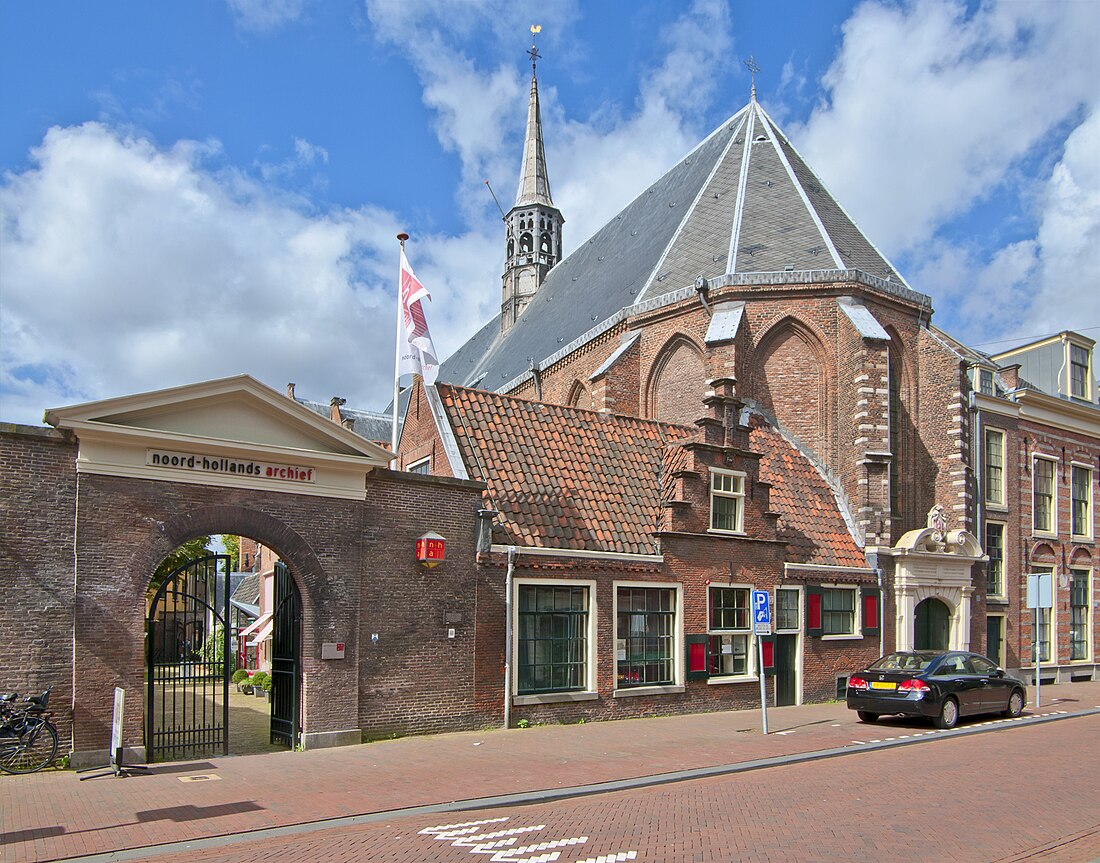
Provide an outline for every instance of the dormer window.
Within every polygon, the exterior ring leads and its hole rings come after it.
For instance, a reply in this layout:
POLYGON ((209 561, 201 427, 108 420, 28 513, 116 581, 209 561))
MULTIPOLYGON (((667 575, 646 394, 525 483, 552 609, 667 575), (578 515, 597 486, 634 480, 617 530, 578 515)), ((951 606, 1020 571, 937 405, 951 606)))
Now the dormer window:
POLYGON ((1090 358, 1088 349, 1071 343, 1069 347, 1070 357, 1070 393, 1071 398, 1089 399, 1089 362, 1090 358))
POLYGON ((991 396, 995 395, 993 372, 987 369, 980 369, 978 373, 979 383, 979 392, 983 395, 991 396))

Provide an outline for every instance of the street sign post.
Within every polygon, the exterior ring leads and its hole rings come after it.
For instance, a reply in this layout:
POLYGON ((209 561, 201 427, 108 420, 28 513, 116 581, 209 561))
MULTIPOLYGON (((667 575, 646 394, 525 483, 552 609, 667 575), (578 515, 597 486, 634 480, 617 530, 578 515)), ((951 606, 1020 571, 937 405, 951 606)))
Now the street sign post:
POLYGON ((1035 672, 1036 708, 1041 707, 1040 684, 1040 668, 1041 662, 1040 639, 1040 609, 1051 609, 1053 605, 1053 583, 1052 572, 1027 574, 1027 607, 1034 610, 1033 625, 1033 647, 1036 670, 1035 672))
POLYGON ((754 633, 757 637, 759 658, 758 665, 758 674, 760 686, 762 717, 762 730, 765 736, 768 732, 767 709, 763 640, 759 636, 772 635, 772 624, 770 602, 770 594, 765 590, 752 590, 751 607, 753 618, 754 633))

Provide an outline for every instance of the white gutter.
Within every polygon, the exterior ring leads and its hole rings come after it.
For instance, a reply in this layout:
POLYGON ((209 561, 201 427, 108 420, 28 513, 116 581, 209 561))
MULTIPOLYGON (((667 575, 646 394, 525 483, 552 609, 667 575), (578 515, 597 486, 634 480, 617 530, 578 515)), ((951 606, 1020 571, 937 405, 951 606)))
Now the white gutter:
MULTIPOLYGON (((612 552, 578 549, 568 549, 533 547, 524 547, 522 552, 526 555, 560 557, 571 557, 591 559, 613 560, 636 563, 645 563, 660 564, 664 562, 663 555, 651 555, 621 552, 612 552)), ((494 553, 511 553, 517 551, 515 546, 492 544, 489 550, 494 553)))

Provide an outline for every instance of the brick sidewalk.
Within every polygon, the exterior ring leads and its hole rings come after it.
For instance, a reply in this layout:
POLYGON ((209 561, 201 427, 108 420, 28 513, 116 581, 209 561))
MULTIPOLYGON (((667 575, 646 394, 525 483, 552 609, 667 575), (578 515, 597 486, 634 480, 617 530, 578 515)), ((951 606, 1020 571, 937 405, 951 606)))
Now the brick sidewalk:
MULTIPOLYGON (((863 725, 841 703, 769 709, 770 735, 761 735, 759 710, 509 730, 491 730, 411 738, 301 753, 290 752, 158 765, 148 774, 119 779, 109 776, 80 783, 72 772, 51 771, 26 777, 0 777, 0 858, 7 863, 42 861, 452 801, 576 786, 816 751, 927 731, 928 725, 896 718, 874 726, 863 725)), ((1042 712, 1087 710, 1100 706, 1099 682, 1044 686, 1042 712)))

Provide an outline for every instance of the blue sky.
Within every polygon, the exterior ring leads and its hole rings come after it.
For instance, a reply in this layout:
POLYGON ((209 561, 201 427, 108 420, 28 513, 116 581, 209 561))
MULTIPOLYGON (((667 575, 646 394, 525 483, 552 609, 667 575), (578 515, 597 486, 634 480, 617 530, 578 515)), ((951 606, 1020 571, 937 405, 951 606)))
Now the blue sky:
POLYGON ((434 298, 427 311, 439 352, 447 356, 498 310, 503 241, 499 216, 482 182, 488 177, 506 209, 515 193, 526 104, 530 23, 542 24, 540 78, 549 171, 556 202, 564 214, 566 251, 578 245, 747 100, 750 80, 742 59, 756 56, 759 99, 864 230, 918 289, 933 296, 938 327, 985 349, 1071 327, 1100 338, 1100 4, 1087 0, 995 3, 915 2, 506 2, 502 0, 210 0, 190 2, 41 2, 0 4, 0 206, 0 419, 37 424, 44 408, 244 372, 322 402, 337 394, 356 407, 382 408, 391 390, 398 230, 410 233, 409 258, 434 298))

